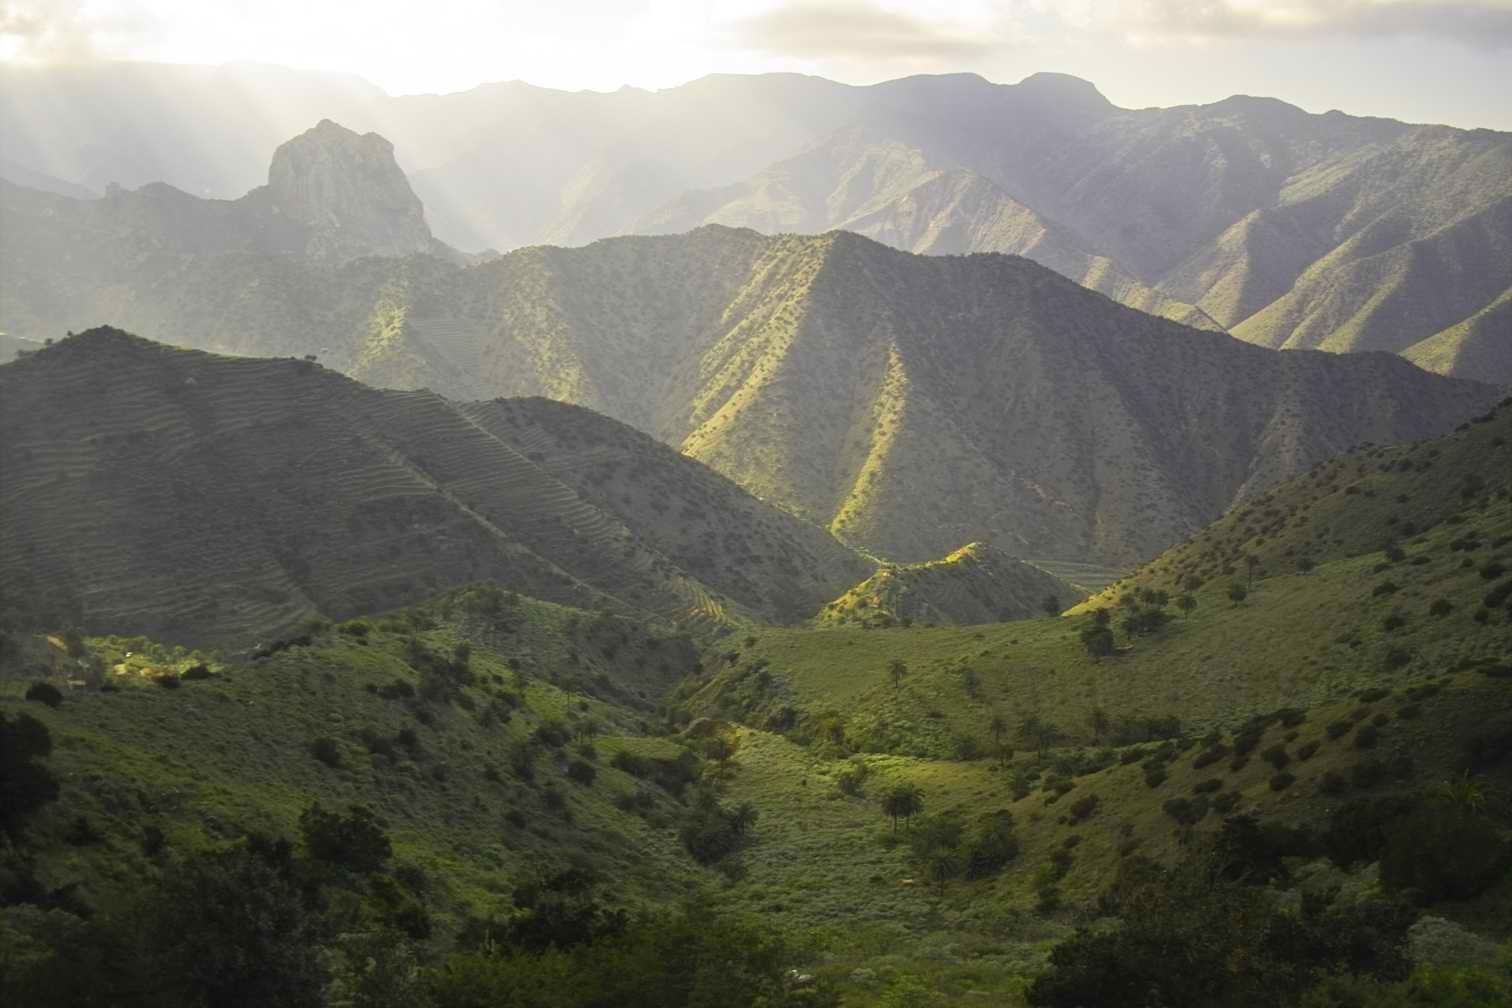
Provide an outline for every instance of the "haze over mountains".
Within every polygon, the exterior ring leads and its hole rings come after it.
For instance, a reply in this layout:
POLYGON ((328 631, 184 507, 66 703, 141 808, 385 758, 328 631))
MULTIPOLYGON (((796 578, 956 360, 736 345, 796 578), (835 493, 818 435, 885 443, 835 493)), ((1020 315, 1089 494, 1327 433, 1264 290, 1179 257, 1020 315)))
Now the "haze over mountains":
POLYGON ((1270 99, 1237 97, 1206 106, 1124 111, 1106 102, 1090 83, 1051 73, 1000 86, 971 75, 909 78, 863 88, 798 76, 712 77, 661 92, 560 93, 513 83, 450 95, 390 98, 355 81, 267 69, 122 65, 29 73, 6 68, 0 108, 8 127, 10 175, 102 189, 112 179, 132 187, 161 179, 198 193, 230 197, 249 189, 272 147, 322 117, 392 139, 441 239, 465 249, 548 243, 577 244, 637 229, 682 231, 707 221, 775 230, 853 229, 914 252, 1016 251, 1134 306, 1270 346, 1390 350, 1442 372, 1512 382, 1502 307, 1512 283, 1507 217, 1512 191, 1512 136, 1303 111, 1270 99))

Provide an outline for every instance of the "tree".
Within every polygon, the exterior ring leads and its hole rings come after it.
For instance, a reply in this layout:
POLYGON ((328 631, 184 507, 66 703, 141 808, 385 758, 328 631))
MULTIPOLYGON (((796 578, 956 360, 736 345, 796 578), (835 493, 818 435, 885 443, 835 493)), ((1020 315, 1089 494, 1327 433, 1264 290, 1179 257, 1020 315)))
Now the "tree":
POLYGON ((390 841, 372 810, 364 805, 351 805, 345 814, 328 812, 316 801, 302 815, 300 821, 302 835, 311 858, 362 875, 372 874, 382 868, 392 853, 390 841))
POLYGON ((322 944, 324 929, 318 910, 318 895, 301 883, 290 843, 253 837, 235 847, 198 856, 164 877, 161 890, 134 922, 145 944, 141 967, 145 978, 161 987, 142 1003, 260 1008, 269 1005, 316 1008, 324 1004, 323 992, 327 981, 322 944))
POLYGON ((1246 599, 1248 595, 1248 589, 1243 583, 1235 582, 1228 588, 1228 597, 1236 607, 1246 599))
POLYGON ((57 798, 59 791, 57 780, 47 767, 36 761, 51 755, 52 742, 49 731, 43 723, 27 714, 21 714, 10 720, 0 712, 0 831, 11 836, 17 835, 25 821, 34 812, 57 798))
POLYGON ((1080 633, 1081 642, 1089 655, 1095 659, 1099 659, 1113 654, 1115 650, 1115 642, 1112 630, 1107 626, 1095 622, 1091 625, 1083 628, 1080 633))
POLYGON ((1060 601, 1055 594, 1052 593, 1045 596, 1041 603, 1042 610, 1046 615, 1051 617, 1059 615, 1062 609, 1060 601))
POLYGON ((888 672, 892 680, 895 690, 901 688, 901 683, 908 673, 908 665, 901 659, 893 659, 888 666, 888 672))
POLYGON ((994 748, 1000 751, 1002 744, 1002 738, 1007 729, 1006 719, 999 713, 994 713, 989 722, 988 729, 992 737, 994 748))
POLYGON ((1197 607, 1197 601, 1194 595, 1190 593, 1185 593, 1177 598, 1177 605, 1185 616, 1189 616, 1192 611, 1197 607))
POLYGON ((922 812, 924 807, 923 795, 921 789, 915 785, 905 783, 894 786, 882 798, 881 807, 884 814, 891 817, 895 832, 900 818, 907 822, 914 816, 922 812))
POLYGON ((1045 721, 1037 715, 1029 715, 1021 722, 1020 733, 1025 742, 1032 745, 1042 754, 1048 748, 1060 739, 1062 734, 1059 728, 1052 723, 1045 721))
POLYGON ((1100 742, 1112 729, 1112 721, 1106 710, 1096 706, 1088 715, 1088 723, 1093 735, 1094 741, 1100 742))

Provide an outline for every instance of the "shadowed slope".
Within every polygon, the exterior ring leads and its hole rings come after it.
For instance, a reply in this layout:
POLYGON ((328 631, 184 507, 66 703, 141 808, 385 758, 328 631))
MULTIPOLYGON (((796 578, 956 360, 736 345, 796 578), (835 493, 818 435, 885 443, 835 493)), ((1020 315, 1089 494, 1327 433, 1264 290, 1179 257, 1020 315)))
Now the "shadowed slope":
MULTIPOLYGON (((8 607, 34 618, 180 639, 242 642, 283 631, 316 613, 339 617, 404 603, 441 587, 486 577, 547 600, 640 611, 670 619, 700 621, 812 611, 865 569, 865 562, 785 515, 728 492, 708 510, 704 563, 718 575, 760 539, 775 556, 722 581, 732 594, 701 584, 644 539, 645 516, 591 503, 526 455, 530 450, 482 427, 461 408, 430 392, 377 392, 302 361, 229 359, 159 346, 113 330, 95 330, 0 369, 4 469, 0 553, 10 577, 8 607), (768 584, 766 575, 801 564, 810 568, 768 584)), ((659 502, 723 482, 686 460, 632 469, 626 491, 659 502)))

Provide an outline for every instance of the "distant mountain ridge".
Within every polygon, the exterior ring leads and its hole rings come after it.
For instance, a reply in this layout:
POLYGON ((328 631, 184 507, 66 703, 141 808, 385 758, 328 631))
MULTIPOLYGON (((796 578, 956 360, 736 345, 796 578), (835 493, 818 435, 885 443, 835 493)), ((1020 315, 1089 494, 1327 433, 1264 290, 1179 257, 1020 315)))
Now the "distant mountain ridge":
POLYGON ((1495 308, 1512 290, 1505 202, 1512 197, 1512 135, 1330 114, 1314 115, 1273 99, 1236 96, 1209 105, 1127 111, 1111 104, 1088 82, 1048 73, 1003 86, 969 74, 908 78, 860 88, 797 75, 714 76, 660 92, 564 93, 508 82, 451 95, 390 98, 357 82, 276 71, 123 65, 90 70, 0 71, 0 113, 8 124, 7 158, 19 169, 101 190, 112 178, 134 186, 164 178, 192 192, 231 196, 251 186, 248 170, 293 131, 324 117, 393 139, 441 238, 468 249, 583 243, 637 229, 683 231, 704 222, 819 233, 847 227, 915 252, 1006 251, 1019 252, 1134 307, 1202 326, 1216 325, 1268 347, 1395 351, 1446 373, 1512 384, 1512 341, 1495 308))
POLYGON ((1123 564, 1147 558, 1210 520, 1240 497, 1364 440, 1391 441, 1435 434, 1474 410, 1490 389, 1435 381, 1407 364, 1274 355, 1127 310, 1025 259, 998 255, 916 257, 847 232, 769 238, 751 230, 711 226, 680 236, 609 239, 578 250, 534 246, 467 268, 448 255, 344 255, 355 239, 392 254, 392 234, 415 236, 416 207, 383 141, 325 124, 292 142, 308 181, 280 181, 230 205, 152 188, 91 203, 0 186, 6 205, 27 225, 0 234, 0 321, 19 333, 83 328, 105 319, 171 342, 235 354, 308 356, 375 386, 434 389, 457 400, 538 395, 586 406, 643 430, 710 465, 747 489, 877 555, 900 561, 929 561, 977 539, 998 543, 1014 554, 1123 564), (271 242, 252 210, 264 199, 327 209, 282 215, 316 221, 292 243, 271 242), (149 225, 97 229, 90 216, 144 206, 149 225), (925 499, 948 503, 926 514, 925 499))

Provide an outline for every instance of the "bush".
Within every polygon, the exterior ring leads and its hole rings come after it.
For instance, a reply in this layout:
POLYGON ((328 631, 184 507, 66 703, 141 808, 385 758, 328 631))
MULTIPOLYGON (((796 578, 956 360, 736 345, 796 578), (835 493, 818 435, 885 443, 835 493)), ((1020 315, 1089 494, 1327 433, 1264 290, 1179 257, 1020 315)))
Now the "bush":
POLYGON ((1147 786, 1152 789, 1157 788, 1166 781, 1168 774, 1164 764, 1159 764, 1146 767, 1144 774, 1144 779, 1147 786))
POLYGON ((63 693, 54 685, 45 681, 36 681, 25 691, 25 700, 39 702, 53 708, 59 707, 63 700, 63 693))
POLYGON ((1192 790, 1194 794, 1201 794, 1214 793, 1220 791, 1223 785, 1223 781, 1219 778, 1210 778, 1193 785, 1192 790))
POLYGON ((1326 728, 1326 735, 1331 739, 1338 739, 1350 731, 1352 727, 1352 723, 1343 719, 1330 722, 1326 728))
POLYGON ((310 742, 310 750, 313 757, 322 764, 334 769, 342 766, 342 757, 340 749, 335 740, 329 737, 320 737, 310 742))
POLYGON ((1367 724, 1362 726, 1356 731, 1354 744, 1357 749, 1367 749, 1372 748, 1378 743, 1379 730, 1374 724, 1367 724))
POLYGON ((962 858, 966 877, 972 879, 984 878, 996 873, 1017 858, 1020 850, 1011 814, 1006 811, 1000 811, 987 817, 968 834, 962 849, 962 858))
POLYGON ((1193 761, 1192 765, 1194 769, 1202 769, 1228 756, 1230 751, 1227 747, 1219 743, 1211 746, 1200 753, 1193 761))
POLYGON ((1311 740, 1298 747, 1297 751, 1297 755, 1300 760, 1305 761, 1311 758, 1316 753, 1320 746, 1319 740, 1311 740))
POLYGON ((1261 757, 1277 771, 1281 771, 1290 763, 1291 759, 1284 745, 1278 744, 1268 748, 1261 753, 1261 757))
POLYGON ((1295 782, 1295 776, 1290 773, 1285 771, 1281 771, 1272 776, 1269 781, 1269 786, 1272 791, 1278 792, 1284 790, 1289 787, 1295 782))
POLYGON ((581 786, 591 786, 596 778, 596 768, 590 763, 582 759, 575 758, 569 764, 566 772, 569 779, 581 786))
POLYGON ((1097 809, 1099 805, 1099 796, 1089 794, 1080 798, 1071 805, 1069 812, 1069 821, 1074 824, 1081 823, 1091 816, 1097 809))
POLYGON ((1167 800, 1162 807, 1166 814, 1182 825, 1192 825, 1200 821, 1208 813, 1209 801, 1204 795, 1197 798, 1191 799, 1180 797, 1167 800))
POLYGON ((1411 891, 1423 902, 1474 897, 1495 881, 1508 861, 1508 848, 1496 823, 1477 809, 1444 796, 1435 796, 1420 802, 1412 811, 1385 826, 1385 841, 1380 860, 1381 880, 1389 892, 1411 891))
POLYGON ((373 874, 382 868, 392 854, 390 841, 372 810, 364 805, 351 805, 345 814, 326 811, 317 801, 303 813, 300 820, 301 832, 311 859, 363 875, 373 874))

